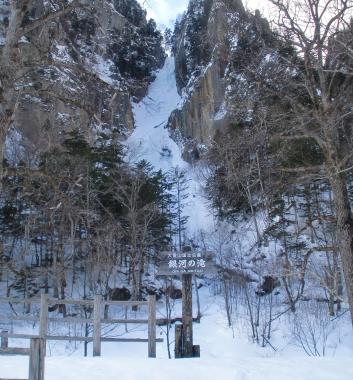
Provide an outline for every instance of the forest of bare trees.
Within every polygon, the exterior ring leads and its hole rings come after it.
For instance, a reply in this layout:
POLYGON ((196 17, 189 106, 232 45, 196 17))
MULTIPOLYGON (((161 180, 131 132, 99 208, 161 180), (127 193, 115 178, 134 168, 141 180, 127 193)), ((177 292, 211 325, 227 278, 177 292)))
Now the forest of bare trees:
POLYGON ((331 316, 335 314, 335 304, 339 309, 344 297, 342 292, 344 279, 348 305, 353 309, 352 287, 353 281, 353 226, 351 206, 352 136, 352 1, 277 1, 272 2, 273 21, 271 25, 275 33, 270 32, 269 26, 254 26, 257 36, 256 42, 250 41, 247 32, 241 32, 238 44, 242 46, 233 56, 235 73, 243 80, 234 83, 233 124, 228 129, 217 134, 208 156, 208 164, 211 169, 208 185, 210 197, 222 218, 236 221, 242 211, 251 216, 256 236, 255 242, 260 245, 267 244, 269 238, 280 241, 281 251, 277 254, 281 263, 276 269, 268 268, 264 272, 277 273, 274 277, 280 279, 291 310, 295 312, 297 302, 311 294, 306 285, 312 280, 324 288, 331 316), (266 219, 264 233, 260 233, 259 223, 266 219), (252 108, 252 115, 248 115, 249 103, 252 108))

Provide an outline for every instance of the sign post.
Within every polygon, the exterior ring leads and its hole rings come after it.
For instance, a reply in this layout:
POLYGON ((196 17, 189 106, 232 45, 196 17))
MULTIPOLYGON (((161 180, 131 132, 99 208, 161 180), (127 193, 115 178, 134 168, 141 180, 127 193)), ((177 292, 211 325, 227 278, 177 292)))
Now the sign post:
POLYGON ((183 357, 188 358, 193 357, 193 323, 192 300, 192 274, 182 274, 182 316, 183 332, 182 336, 183 340, 183 357))
POLYGON ((161 276, 182 276, 182 326, 176 326, 176 338, 178 334, 178 339, 176 339, 176 358, 190 358, 195 356, 199 356, 199 346, 193 346, 193 322, 192 299, 192 275, 197 274, 203 274, 212 267, 212 258, 210 254, 204 255, 200 252, 196 252, 189 249, 180 253, 172 252, 166 252, 162 253, 161 260, 157 274, 161 276))

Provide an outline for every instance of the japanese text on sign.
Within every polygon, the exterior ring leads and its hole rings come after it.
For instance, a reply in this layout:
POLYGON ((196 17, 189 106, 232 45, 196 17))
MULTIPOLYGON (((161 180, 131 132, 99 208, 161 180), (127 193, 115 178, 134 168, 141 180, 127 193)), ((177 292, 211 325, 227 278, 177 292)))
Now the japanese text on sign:
POLYGON ((211 260, 208 256, 204 256, 201 252, 194 252, 184 252, 180 253, 170 252, 165 252, 160 263, 158 271, 158 275, 168 275, 191 274, 204 274, 211 264, 211 260))

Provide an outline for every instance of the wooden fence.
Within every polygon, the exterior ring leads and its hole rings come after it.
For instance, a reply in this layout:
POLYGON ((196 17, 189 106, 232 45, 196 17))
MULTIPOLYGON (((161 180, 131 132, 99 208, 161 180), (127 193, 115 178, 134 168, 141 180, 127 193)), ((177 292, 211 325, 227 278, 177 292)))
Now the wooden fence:
POLYGON ((148 301, 104 301, 100 295, 95 296, 93 300, 61 300, 50 298, 46 294, 42 294, 40 299, 30 299, 0 298, 0 303, 7 303, 40 304, 40 313, 39 317, 25 316, 14 316, 10 317, 0 316, 0 320, 39 322, 39 335, 20 334, 4 332, 0 332, 1 342, 0 354, 25 355, 30 355, 29 366, 29 380, 44 380, 44 362, 47 340, 56 340, 88 342, 93 342, 93 356, 101 356, 101 342, 139 342, 148 343, 148 357, 152 358, 156 358, 156 342, 163 342, 163 339, 156 339, 156 298, 153 294, 148 297, 148 301), (102 324, 118 324, 120 323, 148 324, 148 338, 144 339, 128 338, 110 338, 101 336, 101 328, 102 324), (93 332, 92 337, 74 336, 56 336, 48 334, 48 324, 51 322, 58 322, 79 324, 84 323, 89 323, 93 324, 93 332), (104 307, 112 305, 130 307, 147 306, 148 310, 148 319, 116 319, 102 318, 102 311, 104 307), (53 305, 71 305, 93 306, 93 318, 61 317, 63 318, 49 318, 48 306, 53 305), (8 338, 23 339, 28 339, 32 342, 30 349, 8 348, 8 338))

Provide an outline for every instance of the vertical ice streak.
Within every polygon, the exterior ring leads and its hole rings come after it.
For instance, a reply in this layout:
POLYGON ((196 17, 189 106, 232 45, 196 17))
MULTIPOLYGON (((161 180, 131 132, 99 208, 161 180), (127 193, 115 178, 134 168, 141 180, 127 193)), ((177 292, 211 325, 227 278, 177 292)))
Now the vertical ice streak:
POLYGON ((188 184, 189 186, 188 199, 186 200, 185 215, 189 215, 188 230, 190 237, 201 230, 208 230, 212 225, 213 219, 210 214, 206 204, 205 200, 202 196, 200 183, 197 177, 195 168, 183 160, 182 155, 182 149, 172 140, 166 127, 168 119, 172 111, 176 108, 181 101, 181 98, 178 93, 176 84, 174 58, 168 57, 163 68, 157 74, 155 81, 151 84, 147 96, 140 102, 133 105, 133 109, 135 121, 135 129, 126 141, 126 145, 128 148, 128 158, 130 162, 137 162, 143 159, 151 163, 156 171, 160 169, 165 172, 177 167, 181 170, 185 170, 189 180, 188 184))

